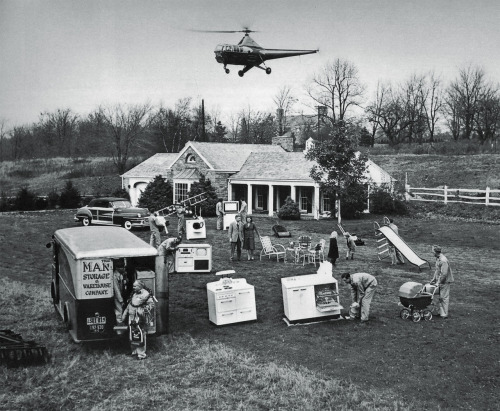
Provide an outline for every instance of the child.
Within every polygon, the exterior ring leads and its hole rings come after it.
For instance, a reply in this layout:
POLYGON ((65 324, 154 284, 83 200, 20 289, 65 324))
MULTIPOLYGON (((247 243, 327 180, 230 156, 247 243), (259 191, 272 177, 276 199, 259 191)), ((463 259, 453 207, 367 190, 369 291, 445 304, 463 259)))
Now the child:
POLYGON ((347 245, 346 260, 348 260, 350 256, 352 261, 354 258, 354 254, 356 250, 356 246, 355 241, 357 237, 355 235, 351 235, 348 231, 344 235, 346 238, 347 245))
POLYGON ((337 231, 333 230, 330 236, 330 244, 328 256, 332 265, 335 265, 336 260, 339 258, 339 254, 337 240, 337 231))

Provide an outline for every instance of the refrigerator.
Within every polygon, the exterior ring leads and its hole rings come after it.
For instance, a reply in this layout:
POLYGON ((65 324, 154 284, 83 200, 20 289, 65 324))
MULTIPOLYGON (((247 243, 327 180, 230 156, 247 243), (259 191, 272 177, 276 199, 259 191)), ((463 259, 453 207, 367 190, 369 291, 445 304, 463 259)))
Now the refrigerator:
POLYGON ((231 222, 235 221, 235 217, 239 212, 239 202, 237 201, 224 201, 223 204, 224 215, 223 218, 223 228, 224 230, 228 230, 231 222))

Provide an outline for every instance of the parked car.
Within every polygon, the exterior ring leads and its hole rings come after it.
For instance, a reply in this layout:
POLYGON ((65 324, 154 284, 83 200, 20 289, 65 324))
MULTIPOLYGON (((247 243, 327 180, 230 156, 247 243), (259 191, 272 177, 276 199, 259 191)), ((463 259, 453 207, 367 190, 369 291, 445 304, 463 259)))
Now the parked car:
POLYGON ((88 226, 92 224, 100 225, 121 226, 128 230, 134 227, 145 227, 148 225, 149 209, 133 207, 129 200, 121 198, 109 197, 102 198, 96 198, 90 201, 88 205, 78 209, 74 217, 75 222, 79 222, 84 226, 88 226))

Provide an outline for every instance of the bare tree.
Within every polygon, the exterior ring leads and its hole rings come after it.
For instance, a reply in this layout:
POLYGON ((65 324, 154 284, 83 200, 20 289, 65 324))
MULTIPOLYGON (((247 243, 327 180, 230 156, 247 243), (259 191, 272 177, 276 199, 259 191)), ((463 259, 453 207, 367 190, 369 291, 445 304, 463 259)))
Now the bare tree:
POLYGON ((368 121, 369 121, 371 125, 370 136, 370 146, 373 147, 375 143, 375 138, 378 130, 380 126, 380 116, 382 111, 382 107, 384 100, 385 94, 387 90, 387 87, 382 85, 378 81, 375 96, 373 100, 365 109, 365 113, 368 117, 368 121))
POLYGON ((439 115, 443 108, 443 91, 441 85, 441 79, 432 71, 426 78, 425 85, 422 86, 421 91, 423 104, 423 108, 425 112, 425 119, 429 136, 429 141, 433 142, 437 124, 439 120, 439 115))
POLYGON ((494 86, 490 84, 484 86, 478 100, 477 109, 477 114, 475 117, 475 126, 474 128, 477 134, 480 144, 484 144, 485 142, 489 141, 493 144, 496 139, 497 132, 500 128, 500 96, 499 85, 494 86))
POLYGON ((462 122, 463 120, 461 115, 462 111, 459 104, 459 94, 454 90, 448 87, 444 100, 444 105, 445 119, 452 136, 455 141, 459 139, 463 125, 462 122))
POLYGON ((159 136, 161 146, 164 152, 178 152, 184 145, 188 138, 188 126, 191 121, 191 98, 184 98, 177 101, 174 110, 161 106, 158 109, 152 117, 151 126, 157 136, 159 136))
POLYGON ((230 117, 229 118, 229 132, 231 141, 234 142, 238 141, 240 132, 240 126, 241 120, 239 114, 240 113, 231 113, 230 117))
POLYGON ((271 114, 253 110, 249 105, 246 109, 240 111, 239 115, 240 125, 239 142, 249 144, 270 144, 275 130, 274 118, 271 114))
POLYGON ((278 112, 278 116, 282 116, 277 120, 279 121, 278 128, 278 135, 282 135, 288 128, 288 116, 297 100, 293 95, 291 86, 285 85, 280 88, 275 96, 273 100, 276 105, 278 112))
POLYGON ((425 119, 425 105, 422 92, 425 81, 425 76, 418 76, 414 74, 403 84, 401 91, 401 96, 404 108, 404 112, 403 121, 400 122, 401 131, 406 130, 406 135, 409 145, 417 138, 420 143, 422 142, 426 124, 425 119))
POLYGON ((371 121, 376 122, 387 138, 390 145, 395 145, 399 143, 403 140, 403 133, 408 125, 406 118, 406 109, 405 102, 400 92, 394 89, 392 85, 381 86, 377 96, 377 102, 367 107, 367 112, 371 121))
POLYGON ((132 145, 136 142, 144 131, 149 119, 152 108, 148 102, 147 104, 127 106, 117 105, 113 107, 100 107, 99 110, 106 125, 108 130, 108 135, 111 141, 113 161, 117 168, 120 174, 125 172, 127 163, 132 145))
POLYGON ((34 146, 33 136, 33 132, 32 127, 28 126, 14 126, 10 133, 11 152, 12 159, 15 161, 19 160, 23 158, 29 158, 33 156, 37 150, 34 146))
POLYGON ((53 147, 55 154, 63 156, 72 156, 75 143, 78 133, 77 134, 79 116, 73 113, 71 109, 67 108, 68 109, 59 109, 55 112, 51 113, 47 112, 41 113, 40 120, 37 127, 37 133, 39 133, 40 137, 53 147))
POLYGON ((461 125, 463 123, 463 139, 471 139, 474 123, 474 119, 477 114, 478 108, 478 103, 484 84, 484 71, 480 68, 470 66, 460 69, 458 78, 450 84, 447 94, 447 105, 452 105, 451 112, 459 117, 461 125))
POLYGON ((330 121, 332 126, 336 126, 340 122, 345 122, 350 109, 354 107, 360 106, 365 91, 365 87, 360 80, 357 67, 353 63, 346 60, 336 59, 332 62, 327 63, 321 72, 313 77, 312 83, 307 89, 307 93, 312 100, 318 105, 327 107, 328 111, 327 117, 330 121))
POLYGON ((1 163, 4 159, 4 142, 5 138, 7 135, 7 129, 6 131, 7 124, 7 120, 3 119, 0 119, 0 161, 1 163))

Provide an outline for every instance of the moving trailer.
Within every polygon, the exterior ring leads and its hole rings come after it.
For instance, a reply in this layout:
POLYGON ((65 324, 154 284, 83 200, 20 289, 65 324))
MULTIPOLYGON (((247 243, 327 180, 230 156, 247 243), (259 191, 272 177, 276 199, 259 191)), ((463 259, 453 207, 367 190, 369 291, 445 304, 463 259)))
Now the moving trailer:
MULTIPOLYGON (((51 295, 55 307, 68 329, 71 336, 75 342, 105 340, 116 338, 119 334, 113 329, 117 324, 114 308, 113 271, 113 261, 122 260, 125 264, 125 284, 124 301, 126 302, 132 290, 132 285, 135 279, 140 279, 155 293, 155 261, 158 254, 157 250, 124 228, 116 227, 96 227, 92 226, 61 229, 56 231, 53 236, 52 245, 53 253, 51 295)), ((156 314, 152 313, 153 323, 147 327, 147 334, 156 333, 156 314)))

